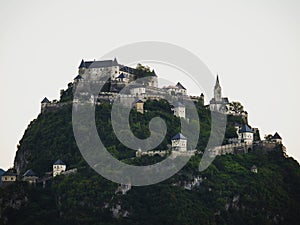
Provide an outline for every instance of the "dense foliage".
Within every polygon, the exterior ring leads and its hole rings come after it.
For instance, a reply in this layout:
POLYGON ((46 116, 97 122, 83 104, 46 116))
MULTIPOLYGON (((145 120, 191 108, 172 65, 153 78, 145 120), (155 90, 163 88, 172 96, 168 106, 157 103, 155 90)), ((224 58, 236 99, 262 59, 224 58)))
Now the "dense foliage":
MULTIPOLYGON (((51 170, 53 162, 60 158, 71 168, 78 168, 78 173, 68 176, 59 176, 47 183, 45 188, 40 182, 35 186, 31 186, 26 183, 19 182, 0 189, 0 224, 25 224, 55 224, 59 225, 78 224, 105 224, 116 225, 143 224, 147 225, 160 224, 187 224, 297 224, 300 220, 300 171, 299 164, 291 158, 287 158, 279 146, 275 151, 267 152, 262 149, 248 154, 219 156, 207 170, 199 173, 198 168, 201 154, 192 157, 188 164, 177 174, 162 183, 144 187, 134 187, 125 195, 116 192, 118 185, 103 178, 86 165, 76 145, 73 135, 71 120, 71 106, 67 105, 56 111, 51 111, 39 115, 37 119, 31 122, 20 143, 16 159, 21 174, 28 169, 32 169, 41 176, 51 170), (190 190, 184 188, 185 184, 190 184, 196 176, 202 181, 190 190), (258 170, 257 174, 250 172, 252 165, 257 165, 258 170)), ((168 127, 168 131, 165 139, 158 148, 166 149, 170 143, 170 138, 180 130, 180 120, 173 115, 169 104, 164 101, 147 101, 145 105, 146 113, 142 114, 132 110, 130 117, 131 130, 137 137, 144 138, 150 135, 148 129, 149 121, 155 116, 160 116, 165 120, 168 127)), ((117 139, 112 131, 110 120, 111 105, 105 103, 96 108, 96 120, 99 136, 111 154, 127 163, 138 165, 148 165, 163 160, 158 156, 150 157, 134 158, 135 153, 121 144, 117 139)), ((197 147, 200 151, 205 148, 210 132, 210 111, 197 103, 201 130, 197 147)), ((229 117, 227 123, 226 138, 234 138, 236 133, 233 128, 236 123, 245 123, 241 117, 229 117)))

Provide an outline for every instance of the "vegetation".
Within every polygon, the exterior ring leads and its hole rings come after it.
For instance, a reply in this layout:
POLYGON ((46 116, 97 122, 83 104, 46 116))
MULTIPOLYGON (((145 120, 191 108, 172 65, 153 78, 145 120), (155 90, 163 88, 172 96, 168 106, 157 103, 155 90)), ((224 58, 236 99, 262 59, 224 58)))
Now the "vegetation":
MULTIPOLYGON (((86 164, 77 148, 73 135, 71 119, 71 105, 66 105, 58 110, 40 114, 28 127, 19 145, 16 160, 16 165, 22 174, 28 169, 32 169, 41 176, 50 171, 55 160, 61 159, 71 168, 78 168, 78 173, 68 176, 59 176, 48 182, 44 189, 41 182, 35 186, 31 186, 26 183, 18 182, 0 189, 0 225, 50 224, 129 225, 172 224, 176 225, 213 224, 298 224, 300 220, 300 170, 299 165, 293 158, 288 158, 279 146, 275 151, 267 152, 262 149, 248 154, 240 155, 226 155, 217 157, 207 170, 199 173, 198 168, 201 154, 192 157, 188 164, 178 173, 162 183, 143 187, 133 187, 125 196, 115 192, 118 185, 101 177, 86 164), (191 183, 195 177, 201 178, 201 183, 190 190, 185 189, 183 185, 191 183), (257 174, 250 172, 252 165, 257 165, 258 170, 257 174), (121 207, 114 217, 112 210, 121 207)), ((170 138, 180 130, 180 120, 172 114, 170 105, 166 102, 162 101, 147 101, 145 104, 146 114, 140 114, 133 110, 130 115, 130 123, 132 132, 138 137, 145 138, 150 135, 148 127, 150 119, 158 115, 166 121, 168 128, 166 137, 158 148, 167 150, 170 138)), ((133 158, 135 153, 121 144, 113 133, 110 121, 111 104, 104 103, 96 108, 96 122, 99 135, 102 141, 113 156, 127 163, 138 165, 149 165, 162 160, 160 156, 133 158)), ((196 104, 200 121, 201 131, 197 148, 201 152, 205 147, 210 134, 210 111, 200 104, 196 104)), ((225 138, 233 138, 236 134, 234 127, 235 123, 244 123, 243 118, 238 116, 228 116, 225 138)))

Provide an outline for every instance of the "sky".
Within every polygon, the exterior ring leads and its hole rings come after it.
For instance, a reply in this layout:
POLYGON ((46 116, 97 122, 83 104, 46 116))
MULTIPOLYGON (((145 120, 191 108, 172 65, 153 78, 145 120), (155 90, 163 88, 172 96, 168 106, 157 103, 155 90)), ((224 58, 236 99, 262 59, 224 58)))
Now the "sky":
MULTIPOLYGON (((113 49, 130 43, 142 41, 163 41, 180 46, 194 53, 206 64, 213 74, 219 74, 224 96, 232 100, 241 102, 249 114, 249 124, 260 129, 261 136, 278 131, 281 136, 290 156, 300 161, 300 144, 298 140, 300 120, 299 116, 300 52, 300 2, 296 0, 253 0, 167 1, 147 1, 129 0, 125 1, 59 0, 50 1, 36 0, 19 1, 13 0, 8 1, 0 0, 0 74, 1 80, 0 99, 1 103, 0 130, 0 168, 7 169, 12 166, 17 146, 28 125, 40 113, 40 101, 46 96, 51 100, 59 98, 59 91, 67 86, 77 74, 81 59, 91 60, 96 59, 113 49)), ((176 74, 176 79, 181 81, 188 89, 189 93, 198 95, 202 92, 187 79, 176 74)), ((168 74, 169 69, 158 67, 155 71, 173 79, 174 73, 168 74)))

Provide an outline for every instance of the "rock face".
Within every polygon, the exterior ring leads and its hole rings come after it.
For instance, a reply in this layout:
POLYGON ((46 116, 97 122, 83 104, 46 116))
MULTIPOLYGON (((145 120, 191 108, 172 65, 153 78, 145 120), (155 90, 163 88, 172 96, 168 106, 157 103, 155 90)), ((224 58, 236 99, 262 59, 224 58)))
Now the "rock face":
POLYGON ((15 157, 14 163, 14 167, 16 170, 18 175, 23 174, 21 173, 25 172, 26 168, 26 164, 28 163, 26 160, 25 155, 25 151, 18 150, 15 157))

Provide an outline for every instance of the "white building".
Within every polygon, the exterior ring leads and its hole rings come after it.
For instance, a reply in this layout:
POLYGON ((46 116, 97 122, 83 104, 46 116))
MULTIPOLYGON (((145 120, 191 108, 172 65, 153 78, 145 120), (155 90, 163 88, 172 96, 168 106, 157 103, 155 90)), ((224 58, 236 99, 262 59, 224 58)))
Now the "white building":
POLYGON ((134 85, 130 85, 130 94, 133 95, 137 96, 144 95, 146 92, 146 88, 142 85, 136 84, 132 84, 134 85))
POLYGON ((276 132, 273 136, 271 140, 271 141, 275 142, 279 144, 282 144, 282 139, 280 135, 276 132))
POLYGON ((250 170, 252 173, 258 173, 258 170, 256 166, 254 165, 253 165, 250 170))
POLYGON ((210 104, 210 109, 211 111, 215 111, 225 113, 227 113, 228 109, 228 105, 229 103, 228 98, 226 98, 222 97, 222 90, 220 85, 218 76, 217 75, 216 83, 214 89, 214 98, 211 99, 210 104))
POLYGON ((252 128, 251 128, 246 124, 245 124, 239 129, 238 136, 239 142, 243 143, 252 144, 254 139, 253 131, 252 128))
POLYGON ((177 151, 187 151, 187 138, 180 133, 176 134, 171 140, 172 144, 172 150, 177 151))
POLYGON ((66 171, 66 164, 60 160, 57 160, 53 165, 53 177, 57 177, 56 176, 61 174, 66 171))
POLYGON ((185 106, 186 105, 181 104, 183 103, 177 102, 178 103, 174 104, 174 108, 173 109, 174 115, 181 118, 185 118, 186 113, 185 106))

